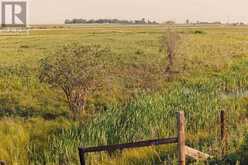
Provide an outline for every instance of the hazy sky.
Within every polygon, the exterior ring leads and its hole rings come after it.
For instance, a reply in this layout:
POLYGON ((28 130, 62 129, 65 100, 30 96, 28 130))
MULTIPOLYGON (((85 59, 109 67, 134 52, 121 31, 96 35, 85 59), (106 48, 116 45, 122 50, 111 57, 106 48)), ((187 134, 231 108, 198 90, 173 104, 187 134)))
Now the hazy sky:
POLYGON ((248 0, 32 0, 30 5, 31 7, 30 17, 32 24, 49 23, 47 24, 56 23, 63 23, 65 18, 84 18, 88 19, 93 18, 109 18, 132 19, 148 18, 152 20, 160 21, 173 20, 179 22, 185 22, 186 19, 193 21, 199 20, 204 21, 219 21, 228 22, 239 21, 248 22, 248 0))

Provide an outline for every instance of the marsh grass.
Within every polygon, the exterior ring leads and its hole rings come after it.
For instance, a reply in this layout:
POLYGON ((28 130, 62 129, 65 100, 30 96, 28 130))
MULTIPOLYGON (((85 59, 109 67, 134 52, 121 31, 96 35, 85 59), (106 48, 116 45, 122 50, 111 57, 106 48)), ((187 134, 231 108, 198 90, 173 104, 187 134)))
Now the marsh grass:
MULTIPOLYGON (((227 88, 222 88, 222 83, 232 83, 232 76, 227 79, 222 78, 228 76, 233 70, 238 71, 248 69, 248 65, 244 65, 243 62, 237 66, 232 67, 229 71, 223 72, 220 77, 213 76, 212 78, 204 77, 180 81, 171 85, 170 87, 163 91, 155 93, 151 95, 144 95, 139 97, 125 106, 121 106, 113 107, 99 114, 92 120, 83 124, 74 124, 71 128, 65 129, 61 129, 52 136, 53 141, 50 149, 45 151, 51 154, 59 155, 58 151, 62 151, 70 158, 70 162, 77 161, 76 146, 93 146, 111 144, 123 143, 147 139, 172 136, 176 134, 176 112, 182 110, 186 112, 187 126, 187 144, 198 149, 217 157, 220 157, 219 126, 219 119, 218 117, 220 110, 226 110, 228 117, 229 139, 229 153, 237 151, 240 143, 237 137, 243 138, 246 132, 247 126, 245 117, 241 117, 246 113, 243 109, 243 103, 236 99, 230 98, 230 100, 223 101, 223 99, 219 94, 227 88), (241 128, 240 123, 243 123, 241 128)), ((175 145, 170 147, 159 147, 152 149, 136 150, 126 151, 123 153, 117 153, 111 157, 107 154, 93 154, 86 157, 90 164, 104 164, 111 162, 114 164, 152 164, 160 162, 171 162, 176 161, 175 145)), ((235 78, 237 82, 242 82, 244 74, 235 78)), ((236 90, 242 87, 237 83, 236 90)), ((244 99, 242 96, 238 99, 244 99)))
MULTIPOLYGON (((228 113, 229 143, 227 156, 232 153, 238 153, 241 144, 248 126, 247 121, 247 109, 248 101, 246 95, 236 94, 242 91, 247 91, 248 86, 247 79, 248 61, 247 57, 248 47, 247 28, 200 28, 205 34, 194 34, 190 28, 176 28, 184 37, 176 63, 177 69, 181 72, 170 82, 164 81, 164 67, 167 62, 164 54, 159 51, 159 41, 166 28, 161 26, 154 27, 106 27, 80 28, 33 31, 30 36, 17 36, 1 37, 0 42, 0 113, 1 117, 0 124, 0 136, 2 140, 0 144, 0 159, 6 160, 10 164, 24 165, 29 164, 39 165, 44 164, 52 165, 61 163, 78 164, 77 146, 91 146, 121 143, 176 135, 176 112, 185 110, 187 121, 187 144, 193 147, 219 158, 220 153, 218 117, 220 110, 224 110, 228 113), (81 122, 75 122, 68 119, 68 109, 65 103, 64 97, 60 90, 48 88, 47 84, 40 83, 37 78, 38 61, 45 57, 57 47, 69 41, 75 41, 86 43, 100 44, 111 47, 115 55, 109 59, 112 63, 106 87, 89 96, 88 115, 81 122)), ((87 155, 88 162, 92 164, 131 164, 135 165, 144 164, 172 164, 176 162, 175 145, 152 148, 147 148, 114 153, 111 157, 106 153, 87 155)))

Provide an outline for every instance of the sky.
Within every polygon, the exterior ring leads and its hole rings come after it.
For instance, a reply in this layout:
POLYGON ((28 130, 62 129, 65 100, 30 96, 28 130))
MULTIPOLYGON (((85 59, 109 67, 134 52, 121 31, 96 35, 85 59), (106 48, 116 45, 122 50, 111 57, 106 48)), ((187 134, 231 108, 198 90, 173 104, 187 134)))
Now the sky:
POLYGON ((221 21, 225 23, 228 22, 243 22, 248 23, 248 0, 31 0, 30 5, 30 20, 31 24, 58 24, 63 23, 66 18, 82 18, 87 19, 110 18, 126 19, 131 20, 144 18, 161 22, 171 20, 182 23, 187 19, 193 22, 198 21, 221 21))

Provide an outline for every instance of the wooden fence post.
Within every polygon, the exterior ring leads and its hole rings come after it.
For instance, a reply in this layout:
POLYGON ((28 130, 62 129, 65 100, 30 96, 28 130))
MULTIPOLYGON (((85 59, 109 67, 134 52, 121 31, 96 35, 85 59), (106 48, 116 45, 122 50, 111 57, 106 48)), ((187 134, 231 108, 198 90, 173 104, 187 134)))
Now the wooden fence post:
POLYGON ((227 141, 226 126, 225 111, 221 111, 220 116, 220 125, 221 129, 220 127, 221 131, 221 146, 222 152, 221 150, 222 154, 221 152, 222 158, 223 158, 226 152, 227 145, 227 141))
POLYGON ((5 161, 1 160, 0 161, 0 165, 7 165, 5 161))
POLYGON ((80 165, 86 165, 85 158, 85 153, 83 148, 79 148, 79 155, 80 161, 80 165))
POLYGON ((178 122, 178 160, 179 158, 178 164, 181 165, 185 165, 186 163, 185 145, 185 119, 184 112, 179 112, 178 115, 177 124, 178 122))

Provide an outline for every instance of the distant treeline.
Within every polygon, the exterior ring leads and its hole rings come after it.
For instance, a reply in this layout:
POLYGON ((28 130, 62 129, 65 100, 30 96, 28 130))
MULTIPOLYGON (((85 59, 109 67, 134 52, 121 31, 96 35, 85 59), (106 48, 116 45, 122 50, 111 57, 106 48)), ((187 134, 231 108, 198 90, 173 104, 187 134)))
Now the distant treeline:
POLYGON ((145 20, 144 18, 140 20, 127 20, 111 19, 88 19, 90 20, 84 19, 79 19, 73 18, 75 19, 67 19, 65 20, 65 24, 159 24, 155 21, 145 20))

